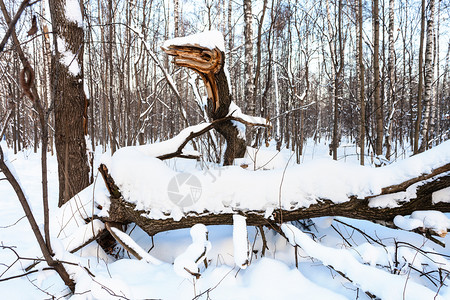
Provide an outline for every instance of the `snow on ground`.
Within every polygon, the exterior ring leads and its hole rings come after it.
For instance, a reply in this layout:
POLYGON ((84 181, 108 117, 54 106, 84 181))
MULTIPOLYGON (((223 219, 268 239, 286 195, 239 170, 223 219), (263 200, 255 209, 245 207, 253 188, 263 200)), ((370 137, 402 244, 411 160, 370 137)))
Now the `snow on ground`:
MULTIPOLYGON (((407 299, 432 299, 438 293, 441 299, 450 299, 450 292, 448 275, 450 270, 450 251, 414 233, 387 228, 367 221, 329 217, 302 221, 284 226, 294 232, 290 242, 272 230, 264 229, 268 248, 263 258, 261 233, 255 227, 247 227, 246 234, 241 226, 198 226, 194 228, 159 233, 151 239, 140 228, 130 225, 125 232, 160 264, 137 260, 123 251, 119 252, 120 259, 107 255, 95 242, 73 254, 66 251, 96 230, 102 229, 102 224, 95 222, 85 225, 82 217, 105 212, 108 204, 107 193, 100 176, 96 180, 96 184, 77 195, 77 201, 72 201, 60 209, 56 208, 58 190, 56 157, 49 155, 49 184, 53 245, 57 258, 76 263, 67 267, 77 283, 76 293, 70 299, 194 299, 255 299, 369 299, 362 289, 368 290, 383 299, 401 299, 404 290, 407 299), (184 276, 176 266, 187 266, 187 254, 198 255, 200 248, 206 249, 207 267, 200 261, 195 262, 201 275, 199 279, 194 276, 184 276), (234 244, 245 235, 249 236, 250 262, 245 270, 236 265, 236 250, 242 256, 244 243, 234 244), (92 200, 103 206, 101 210, 93 204, 92 200), (439 268, 444 285, 439 284, 439 268), (295 250, 292 239, 301 246, 295 250), (353 282, 340 275, 338 270, 353 282), (68 217, 78 211, 68 222, 68 217), (178 257, 182 263, 174 263, 178 257)), ((379 191, 381 186, 398 182, 417 175, 450 160, 449 141, 427 153, 377 169, 359 166, 354 146, 339 149, 341 160, 334 162, 328 155, 328 146, 324 143, 315 144, 311 142, 306 145, 301 165, 295 165, 286 149, 277 155, 285 164, 276 164, 269 170, 250 168, 244 169, 239 166, 201 168, 197 161, 178 159, 161 162, 137 149, 117 152, 120 159, 110 158, 97 148, 95 162, 106 161, 117 182, 122 182, 123 193, 136 200, 137 205, 160 205, 161 211, 175 207, 167 195, 168 184, 174 175, 190 172, 200 179, 202 196, 194 206, 200 203, 221 211, 235 207, 266 205, 269 209, 277 205, 278 193, 267 186, 282 179, 284 167, 288 164, 283 185, 282 196, 300 203, 283 202, 283 205, 308 205, 316 200, 306 196, 316 194, 343 201, 348 192, 362 196, 379 191), (151 181, 153 189, 134 190, 151 181), (125 183, 133 175, 139 179, 125 183), (220 194, 213 194, 215 188, 220 190, 220 194), (253 188, 245 188, 249 183, 253 188)), ((34 269, 42 270, 24 277, 2 281, 6 278, 24 273, 23 269, 33 262, 28 260, 17 261, 13 250, 22 257, 40 258, 40 251, 13 191, 6 181, 0 180, 0 291, 3 299, 45 299, 67 295, 68 291, 54 271, 42 271, 47 265, 41 262, 34 269)), ((25 150, 15 155, 1 143, 21 181, 39 224, 43 223, 40 178, 40 154, 25 150)), ((408 226, 415 226, 414 222, 428 223, 429 227, 439 229, 448 216, 439 214, 440 222, 433 223, 428 219, 433 214, 419 212, 403 220, 408 226)), ((275 153, 272 148, 261 150, 265 157, 275 153)), ((174 216, 180 217, 187 208, 182 206, 174 216)), ((447 236, 438 239, 448 244, 450 240, 447 236)), ((447 201, 443 192, 435 197, 447 201)))

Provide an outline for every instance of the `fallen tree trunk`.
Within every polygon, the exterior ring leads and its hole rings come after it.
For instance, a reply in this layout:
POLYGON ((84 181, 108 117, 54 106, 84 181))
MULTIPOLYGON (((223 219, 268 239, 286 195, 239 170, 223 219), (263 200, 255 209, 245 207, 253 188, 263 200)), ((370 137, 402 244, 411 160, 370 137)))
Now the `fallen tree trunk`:
POLYGON ((416 197, 393 208, 380 208, 371 206, 371 201, 378 196, 395 194, 389 193, 389 189, 383 189, 381 194, 361 199, 351 196, 347 202, 335 204, 331 199, 322 199, 319 203, 303 208, 292 210, 275 209, 271 216, 267 217, 265 211, 243 211, 235 209, 234 213, 224 213, 216 214, 206 211, 200 214, 196 213, 190 213, 177 221, 171 218, 163 219, 150 219, 146 217, 149 211, 136 210, 135 205, 124 200, 108 171, 106 165, 101 165, 99 169, 111 194, 110 201, 109 218, 100 218, 106 222, 116 222, 125 224, 135 223, 147 233, 153 235, 161 232, 175 229, 188 228, 198 223, 209 225, 233 225, 233 215, 240 214, 247 217, 247 225, 254 226, 262 225, 277 228, 280 223, 315 217, 332 216, 340 216, 379 222, 389 226, 393 226, 393 218, 398 215, 408 215, 417 210, 435 210, 443 212, 450 212, 450 203, 442 202, 433 204, 432 193, 450 187, 450 163, 437 169, 433 170, 434 177, 425 176, 423 180, 411 180, 395 185, 401 188, 392 189, 396 192, 403 191, 417 184, 416 197))

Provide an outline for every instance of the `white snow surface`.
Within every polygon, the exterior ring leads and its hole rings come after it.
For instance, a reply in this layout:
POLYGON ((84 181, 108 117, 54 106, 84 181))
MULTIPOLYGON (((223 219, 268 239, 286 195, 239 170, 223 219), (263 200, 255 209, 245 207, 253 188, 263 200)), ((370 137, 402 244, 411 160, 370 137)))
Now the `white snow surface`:
POLYGON ((76 24, 80 27, 84 26, 83 25, 83 20, 79 2, 78 0, 66 0, 65 7, 65 15, 67 19, 68 20, 75 23, 76 24))
MULTIPOLYGON (((105 162, 126 200, 137 205, 136 209, 149 211, 148 217, 157 219, 172 218, 179 219, 184 215, 191 213, 203 213, 205 210, 214 213, 255 210, 269 211, 276 208, 293 209, 308 207, 322 199, 329 199, 337 204, 347 201, 351 195, 360 199, 380 193, 382 188, 397 184, 422 174, 431 172, 433 169, 450 162, 450 140, 430 150, 384 167, 376 168, 325 159, 319 159, 299 165, 290 166, 285 170, 283 165, 270 171, 260 170, 244 169, 239 166, 220 167, 213 171, 217 173, 212 179, 211 171, 193 170, 188 171, 200 180, 201 186, 201 196, 192 206, 180 207, 171 202, 167 190, 169 181, 178 173, 153 156, 171 152, 177 135, 173 140, 151 145, 122 148, 116 152, 110 160, 105 162)), ((392 201, 378 203, 374 197, 371 201, 371 206, 392 207, 392 201)), ((409 198, 402 195, 401 200, 407 202, 409 198)), ((179 136, 190 134, 183 130, 179 136)), ((207 126, 205 122, 197 127, 207 126)), ((404 193, 414 194, 415 190, 404 193)), ((396 197, 391 195, 385 197, 396 197)))
POLYGON ((450 203, 450 187, 448 187, 432 193, 432 203, 435 204, 440 202, 449 203, 450 203))
MULTIPOLYGON (((181 132, 171 139, 147 145, 133 146, 118 149, 114 156, 127 156, 131 153, 139 152, 144 155, 151 157, 157 157, 166 154, 176 152, 178 148, 187 138, 191 133, 199 132, 211 124, 206 122, 184 128, 181 132)), ((192 151, 186 152, 187 150, 183 149, 183 153, 187 153, 192 154, 192 151)), ((116 157, 114 160, 118 160, 116 157)))
POLYGON ((184 37, 179 37, 165 41, 161 47, 167 49, 173 45, 184 45, 199 46, 207 48, 211 50, 217 48, 221 51, 225 52, 224 38, 222 33, 216 30, 211 30, 195 34, 184 37))
POLYGON ((411 214, 410 218, 415 219, 421 220, 426 228, 432 229, 440 235, 444 235, 447 233, 447 229, 450 228, 450 221, 444 213, 437 211, 416 211, 411 214))
POLYGON ((441 236, 445 236, 447 233, 447 231, 450 227, 450 221, 445 214, 439 211, 429 211, 414 211, 409 217, 397 216, 394 219, 394 224, 398 227, 405 230, 412 230, 417 228, 430 229, 435 232, 441 236))
POLYGON ((232 100, 229 107, 229 111, 228 115, 230 115, 234 117, 239 118, 247 122, 255 124, 268 125, 272 124, 267 120, 265 118, 254 116, 250 116, 243 113, 240 107, 236 105, 237 104, 233 101, 232 100))
POLYGON ((268 149, 264 147, 259 148, 247 147, 246 152, 243 159, 236 159, 236 164, 239 165, 246 164, 250 170, 266 170, 281 169, 285 167, 287 163, 282 153, 268 149))
POLYGON ((421 220, 409 217, 405 217, 400 215, 397 215, 393 220, 395 225, 399 228, 400 228, 404 230, 413 230, 417 228, 420 228, 424 227, 423 221, 421 220))
POLYGON ((140 255, 143 260, 149 263, 156 265, 159 265, 163 263, 159 260, 155 258, 142 249, 130 236, 118 229, 114 227, 111 227, 111 229, 120 239, 125 244, 132 249, 139 255, 140 255))
MULTIPOLYGON (((227 116, 232 116, 242 120, 242 121, 257 125, 270 125, 269 121, 261 117, 250 116, 243 113, 240 107, 236 105, 236 104, 233 100, 230 104, 229 109, 227 116)), ((233 120, 231 121, 238 130, 239 132, 238 137, 242 139, 245 139, 246 129, 246 125, 238 121, 233 120)))
MULTIPOLYGON (((246 270, 235 266, 234 253, 233 226, 209 226, 197 225, 192 229, 176 230, 160 233, 151 238, 139 228, 131 224, 125 233, 141 248, 163 263, 157 265, 134 259, 122 251, 119 258, 108 255, 94 242, 73 254, 66 252, 103 228, 101 224, 90 219, 91 215, 107 215, 109 202, 102 179, 95 171, 96 181, 61 208, 57 208, 58 193, 56 156, 49 156, 49 188, 52 244, 57 258, 73 264, 64 264, 76 282, 76 294, 67 296, 68 290, 54 271, 42 269, 48 266, 41 262, 33 269, 38 271, 27 276, 1 281, 2 299, 29 299, 68 298, 72 300, 85 299, 110 299, 114 298, 133 299, 194 299, 257 299, 370 299, 361 289, 371 291, 382 299, 404 299, 398 290, 405 290, 406 299, 434 299, 450 299, 449 278, 445 276, 450 269, 449 250, 438 245, 414 233, 387 228, 367 221, 337 217, 312 219, 311 236, 315 236, 315 243, 307 236, 295 233, 295 244, 302 244, 298 251, 298 268, 294 248, 283 237, 272 230, 264 229, 267 246, 265 257, 261 257, 262 245, 261 234, 254 226, 246 227, 250 246, 250 263, 246 270), (187 278, 175 271, 173 262, 193 244, 200 245, 202 241, 211 245, 207 255, 208 267, 200 263, 197 267, 201 275, 199 279, 187 278), (437 274, 438 268, 444 272, 444 285, 440 288, 438 275, 435 285, 415 270, 437 274), (346 222, 385 245, 378 244, 339 222, 346 222), (345 273, 353 283, 326 266, 328 264, 345 273), (395 259, 400 263, 394 268, 395 259), (209 233, 206 241, 205 228, 209 233)), ((360 175, 374 181, 373 186, 404 180, 426 171, 425 163, 430 163, 430 168, 448 160, 448 144, 434 149, 430 156, 425 155, 416 160, 409 160, 378 169, 355 167, 358 162, 344 159, 337 163, 328 158, 328 144, 307 142, 301 166, 287 165, 287 174, 294 177, 306 171, 318 179, 330 180, 329 171, 335 172, 338 183, 328 182, 332 187, 320 186, 330 190, 351 179, 340 179, 353 173, 345 169, 357 172, 352 178, 357 181, 354 186, 361 184, 360 175), (382 178, 390 174, 383 168, 392 168, 397 174, 390 179, 382 178)), ((16 261, 16 254, 3 246, 12 246, 21 257, 38 258, 42 256, 12 187, 4 180, 0 180, 1 209, 0 214, 0 279, 23 274, 24 268, 32 263, 27 260, 16 261)), ((118 169, 134 168, 136 177, 146 173, 160 172, 165 177, 182 172, 194 173, 209 185, 221 180, 221 184, 228 184, 229 206, 243 185, 252 184, 255 191, 271 181, 256 182, 265 176, 280 179, 280 169, 254 171, 234 166, 200 171, 195 161, 178 159, 161 162, 136 149, 130 153, 125 152, 123 158, 138 153, 137 159, 143 159, 143 166, 138 161, 126 166, 127 160, 122 161, 118 169), (255 182, 248 181, 247 176, 252 176, 255 182)), ((2 142, 9 165, 14 167, 40 227, 43 223, 40 173, 40 153, 24 150, 16 154, 2 142)), ((154 190, 165 180, 149 182, 142 179, 142 184, 151 185, 154 190)), ((95 167, 99 164, 101 152, 100 146, 95 152, 95 167)), ((280 154, 287 162, 291 152, 283 150, 280 154)), ((121 159, 103 157, 103 161, 118 163, 121 159)), ((439 239, 446 244, 450 244, 450 235, 439 239)), ((281 197, 288 193, 284 180, 281 197)), ((274 209, 274 205, 266 210, 268 218, 274 209)), ((210 201, 221 195, 209 193, 210 201)), ((219 183, 217 193, 225 192, 219 183)), ((303 181, 308 176, 302 175, 297 179, 303 181)), ((132 176, 128 171, 123 179, 132 176)), ((155 195, 163 193, 167 186, 155 195)), ((266 205, 266 197, 260 203, 266 205)), ((179 215, 185 211, 178 208, 179 215)), ((340 194, 344 189, 337 188, 340 194)))

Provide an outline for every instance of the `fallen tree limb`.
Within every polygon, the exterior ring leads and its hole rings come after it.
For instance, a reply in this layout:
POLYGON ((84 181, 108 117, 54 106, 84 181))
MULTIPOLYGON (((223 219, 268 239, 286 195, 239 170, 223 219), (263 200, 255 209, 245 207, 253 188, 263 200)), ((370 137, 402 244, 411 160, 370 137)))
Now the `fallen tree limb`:
MULTIPOLYGON (((438 174, 434 171, 435 176, 426 180, 418 181, 408 180, 409 184, 404 184, 405 189, 413 184, 421 183, 417 186, 416 197, 393 208, 385 208, 369 207, 371 196, 361 200, 351 196, 348 201, 336 204, 330 199, 321 199, 318 203, 303 208, 292 210, 285 210, 275 209, 271 216, 267 218, 264 211, 240 211, 235 208, 235 213, 223 213, 217 214, 206 211, 202 213, 190 213, 177 222, 171 218, 161 219, 150 219, 144 216, 149 212, 135 209, 135 205, 124 200, 121 195, 119 189, 110 175, 106 166, 101 165, 99 169, 111 194, 111 204, 109 210, 109 217, 100 220, 126 224, 135 223, 147 233, 151 235, 161 232, 175 229, 188 228, 198 223, 209 225, 233 225, 233 215, 239 213, 246 216, 248 226, 259 226, 278 227, 277 224, 301 219, 328 216, 340 216, 393 224, 394 217, 398 215, 408 215, 417 210, 435 210, 443 212, 450 212, 450 203, 432 203, 432 193, 450 186, 450 172, 442 172, 438 174)), ((379 195, 389 194, 384 191, 379 195)))
POLYGON ((426 180, 431 178, 439 174, 450 171, 450 164, 447 164, 443 166, 435 169, 430 173, 428 174, 424 174, 420 176, 406 181, 400 184, 395 185, 387 187, 383 189, 382 188, 382 193, 387 193, 385 194, 398 192, 406 190, 407 187, 418 182, 426 180))

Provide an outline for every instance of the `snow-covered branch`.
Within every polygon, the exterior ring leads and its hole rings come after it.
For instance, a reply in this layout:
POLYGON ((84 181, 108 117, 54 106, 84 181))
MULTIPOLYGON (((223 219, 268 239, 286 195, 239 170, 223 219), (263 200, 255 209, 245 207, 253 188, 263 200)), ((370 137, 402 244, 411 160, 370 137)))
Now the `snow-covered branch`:
POLYGON ((215 120, 209 123, 203 123, 191 126, 184 129, 177 135, 171 139, 157 143, 147 145, 128 147, 117 150, 117 153, 127 152, 136 150, 144 154, 152 157, 156 157, 162 160, 178 157, 191 158, 196 158, 200 156, 199 152, 193 151, 187 152, 184 148, 188 142, 195 138, 200 136, 219 125, 225 122, 232 121, 236 121, 244 124, 248 126, 255 126, 270 127, 270 124, 264 118, 253 118, 241 113, 231 113, 230 115, 220 119, 215 120))
POLYGON ((149 263, 157 265, 161 264, 161 261, 155 258, 149 254, 143 249, 128 235, 116 227, 112 226, 110 223, 106 222, 105 224, 107 229, 110 233, 127 251, 140 260, 144 260, 149 263))
POLYGON ((405 299, 405 291, 406 293, 406 299, 433 299, 440 299, 433 291, 425 287, 414 282, 409 282, 407 291, 404 290, 405 282, 404 278, 398 276, 379 269, 375 269, 370 266, 361 263, 348 251, 344 249, 338 249, 327 247, 315 242, 306 234, 294 226, 289 224, 284 224, 280 227, 292 246, 300 246, 307 255, 319 260, 324 264, 332 267, 336 270, 343 273, 352 281, 363 290, 383 299, 405 299))

